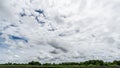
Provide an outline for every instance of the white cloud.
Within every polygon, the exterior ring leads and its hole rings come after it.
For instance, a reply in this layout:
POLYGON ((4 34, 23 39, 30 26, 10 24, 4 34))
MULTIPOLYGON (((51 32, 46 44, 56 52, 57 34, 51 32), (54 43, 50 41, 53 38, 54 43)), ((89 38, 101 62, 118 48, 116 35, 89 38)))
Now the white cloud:
MULTIPOLYGON (((7 44, 8 48, 4 48, 0 53, 2 55, 3 55, 0 59, 0 60, 4 59, 6 61, 2 61, 5 62, 11 61, 14 62, 25 62, 33 60, 38 60, 42 62, 52 62, 73 61, 82 61, 92 59, 101 59, 106 61, 110 61, 118 59, 120 59, 119 54, 120 56, 119 48, 120 34, 119 29, 120 13, 119 15, 120 7, 120 1, 118 0, 18 0, 6 0, 4 8, 6 8, 7 12, 0 11, 0 15, 2 13, 3 17, 0 17, 0 34, 1 32, 0 39, 3 38, 6 40, 2 43, 7 44), (10 39, 9 36, 13 36, 13 40, 10 39), (27 39, 28 43, 24 41, 27 39)), ((1 49, 1 44, 0 47, 1 49)))

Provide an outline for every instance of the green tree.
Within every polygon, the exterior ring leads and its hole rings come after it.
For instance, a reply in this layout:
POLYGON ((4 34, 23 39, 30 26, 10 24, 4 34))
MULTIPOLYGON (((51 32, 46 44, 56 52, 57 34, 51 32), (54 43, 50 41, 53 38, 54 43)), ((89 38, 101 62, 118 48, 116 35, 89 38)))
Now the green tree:
POLYGON ((37 61, 32 61, 27 64, 32 65, 40 65, 42 64, 37 61))
POLYGON ((48 66, 49 65, 53 65, 50 63, 46 63, 42 64, 48 66))
POLYGON ((113 64, 120 65, 120 61, 115 60, 114 62, 113 60, 113 64))
POLYGON ((96 65, 100 65, 100 66, 104 64, 105 63, 101 60, 91 60, 83 62, 84 65, 91 65, 89 64, 96 65))

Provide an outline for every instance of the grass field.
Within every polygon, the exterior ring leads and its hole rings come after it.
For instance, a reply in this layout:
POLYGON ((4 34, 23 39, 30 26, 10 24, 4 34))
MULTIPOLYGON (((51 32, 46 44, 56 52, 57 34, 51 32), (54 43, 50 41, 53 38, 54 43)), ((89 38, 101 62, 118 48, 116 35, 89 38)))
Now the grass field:
POLYGON ((116 60, 112 62, 105 62, 101 60, 87 60, 89 61, 81 62, 66 62, 57 64, 53 63, 43 63, 43 64, 37 61, 33 61, 26 63, 12 63, 8 62, 10 63, 0 64, 0 68, 120 68, 120 61, 116 61, 116 60))
POLYGON ((0 65, 0 68, 120 68, 120 66, 86 66, 72 65, 64 65, 52 66, 54 65, 50 66, 46 66, 32 65, 0 65))

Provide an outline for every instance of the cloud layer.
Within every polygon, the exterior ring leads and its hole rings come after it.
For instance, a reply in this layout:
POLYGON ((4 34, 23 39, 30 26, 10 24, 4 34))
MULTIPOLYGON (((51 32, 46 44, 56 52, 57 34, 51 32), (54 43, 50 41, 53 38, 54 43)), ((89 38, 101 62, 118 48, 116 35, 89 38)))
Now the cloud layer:
POLYGON ((54 62, 59 63, 57 62, 76 61, 76 62, 83 61, 93 59, 101 59, 106 61, 119 60, 120 60, 120 26, 120 13, 119 15, 120 9, 120 1, 118 0, 5 0, 3 1, 1 0, 0 11, 0 56, 1 54, 0 59, 1 63, 8 62, 27 62, 33 60, 35 60, 43 62, 54 62))

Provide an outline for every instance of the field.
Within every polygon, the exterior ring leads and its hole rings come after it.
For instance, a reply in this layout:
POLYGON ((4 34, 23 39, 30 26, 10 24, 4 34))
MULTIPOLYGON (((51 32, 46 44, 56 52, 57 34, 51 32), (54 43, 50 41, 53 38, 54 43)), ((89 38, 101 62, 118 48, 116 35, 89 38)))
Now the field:
POLYGON ((60 65, 56 66, 52 65, 53 66, 49 65, 51 66, 46 66, 32 65, 0 65, 0 68, 120 68, 120 66, 86 66, 72 65, 60 65))
POLYGON ((112 62, 105 62, 101 60, 87 60, 89 61, 81 62, 66 62, 57 64, 55 63, 43 63, 43 64, 37 61, 33 61, 26 63, 12 63, 8 62, 10 63, 0 64, 0 68, 120 68, 120 61, 116 61, 116 60, 112 62))

